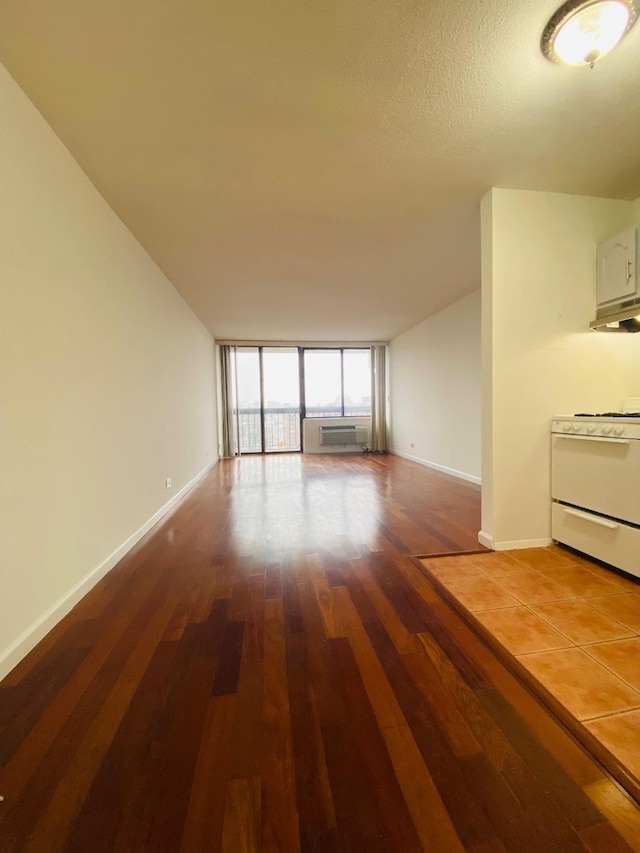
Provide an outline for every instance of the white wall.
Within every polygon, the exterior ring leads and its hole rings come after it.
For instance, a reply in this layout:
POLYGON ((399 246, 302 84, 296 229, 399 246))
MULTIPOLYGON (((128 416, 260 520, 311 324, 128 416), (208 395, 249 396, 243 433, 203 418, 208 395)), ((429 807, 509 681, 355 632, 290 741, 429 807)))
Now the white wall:
POLYGON ((616 335, 591 332, 588 325, 595 315, 595 245, 630 224, 640 207, 626 201, 533 192, 493 189, 482 203, 483 303, 483 501, 481 541, 498 548, 526 546, 550 541, 550 455, 549 426, 553 413, 618 410, 625 396, 640 394, 640 335, 616 335))
POLYGON ((475 482, 480 482, 481 343, 480 290, 477 290, 394 339, 390 346, 390 429, 389 446, 392 452, 475 482))
POLYGON ((217 458, 213 340, 154 263, 104 201, 34 107, 0 66, 0 187, 0 541, 0 675, 5 674, 134 541, 129 541, 167 502, 217 458), (165 489, 165 477, 173 478, 173 489, 165 489))

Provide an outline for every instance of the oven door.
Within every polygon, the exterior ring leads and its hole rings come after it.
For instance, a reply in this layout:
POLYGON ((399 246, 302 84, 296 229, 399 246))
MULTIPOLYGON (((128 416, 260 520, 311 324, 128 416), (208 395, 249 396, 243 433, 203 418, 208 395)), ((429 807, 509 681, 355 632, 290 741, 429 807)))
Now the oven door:
POLYGON ((555 502, 552 506, 552 536, 556 540, 640 578, 640 529, 623 523, 555 502))
POLYGON ((640 524, 640 441, 631 439, 552 434, 552 496, 555 500, 581 507, 635 524, 640 524))

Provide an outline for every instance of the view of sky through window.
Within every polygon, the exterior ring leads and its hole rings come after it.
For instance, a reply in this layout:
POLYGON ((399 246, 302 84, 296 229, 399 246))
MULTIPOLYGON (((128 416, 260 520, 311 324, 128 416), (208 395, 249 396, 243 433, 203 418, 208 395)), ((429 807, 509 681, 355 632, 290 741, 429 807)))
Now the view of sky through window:
MULTIPOLYGON (((340 349, 325 349, 321 350, 305 349, 304 354, 305 382, 305 402, 308 416, 340 416, 342 412, 342 374, 340 349)), ((298 408, 300 404, 299 393, 299 365, 297 348, 263 347, 264 408, 298 408)), ((344 349, 344 415, 370 414, 371 379, 369 350, 344 349)), ((256 409, 260 407, 260 384, 259 353, 257 347, 238 347, 237 354, 238 398, 239 409, 256 409)))

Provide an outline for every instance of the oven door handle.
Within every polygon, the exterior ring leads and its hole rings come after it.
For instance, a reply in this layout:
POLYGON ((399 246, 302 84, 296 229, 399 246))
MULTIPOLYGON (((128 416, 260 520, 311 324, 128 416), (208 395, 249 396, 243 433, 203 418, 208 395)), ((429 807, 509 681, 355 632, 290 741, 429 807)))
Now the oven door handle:
POLYGON ((568 439, 573 440, 593 442, 612 443, 622 445, 629 445, 631 442, 627 439, 611 438, 595 436, 586 436, 563 434, 554 433, 554 436, 560 439, 568 439))
POLYGON ((593 523, 606 528, 614 530, 619 528, 618 524, 611 521, 582 512, 571 508, 563 507, 564 513, 593 523))

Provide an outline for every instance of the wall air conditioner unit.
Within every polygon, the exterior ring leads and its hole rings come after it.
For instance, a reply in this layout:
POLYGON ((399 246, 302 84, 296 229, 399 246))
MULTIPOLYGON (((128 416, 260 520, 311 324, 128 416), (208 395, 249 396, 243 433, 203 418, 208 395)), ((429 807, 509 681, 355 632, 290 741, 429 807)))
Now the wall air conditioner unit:
POLYGON ((368 439, 368 433, 367 428, 363 426, 347 425, 337 425, 335 426, 322 426, 319 428, 320 434, 320 445, 327 446, 329 445, 334 446, 338 445, 347 446, 361 446, 367 443, 368 439))

